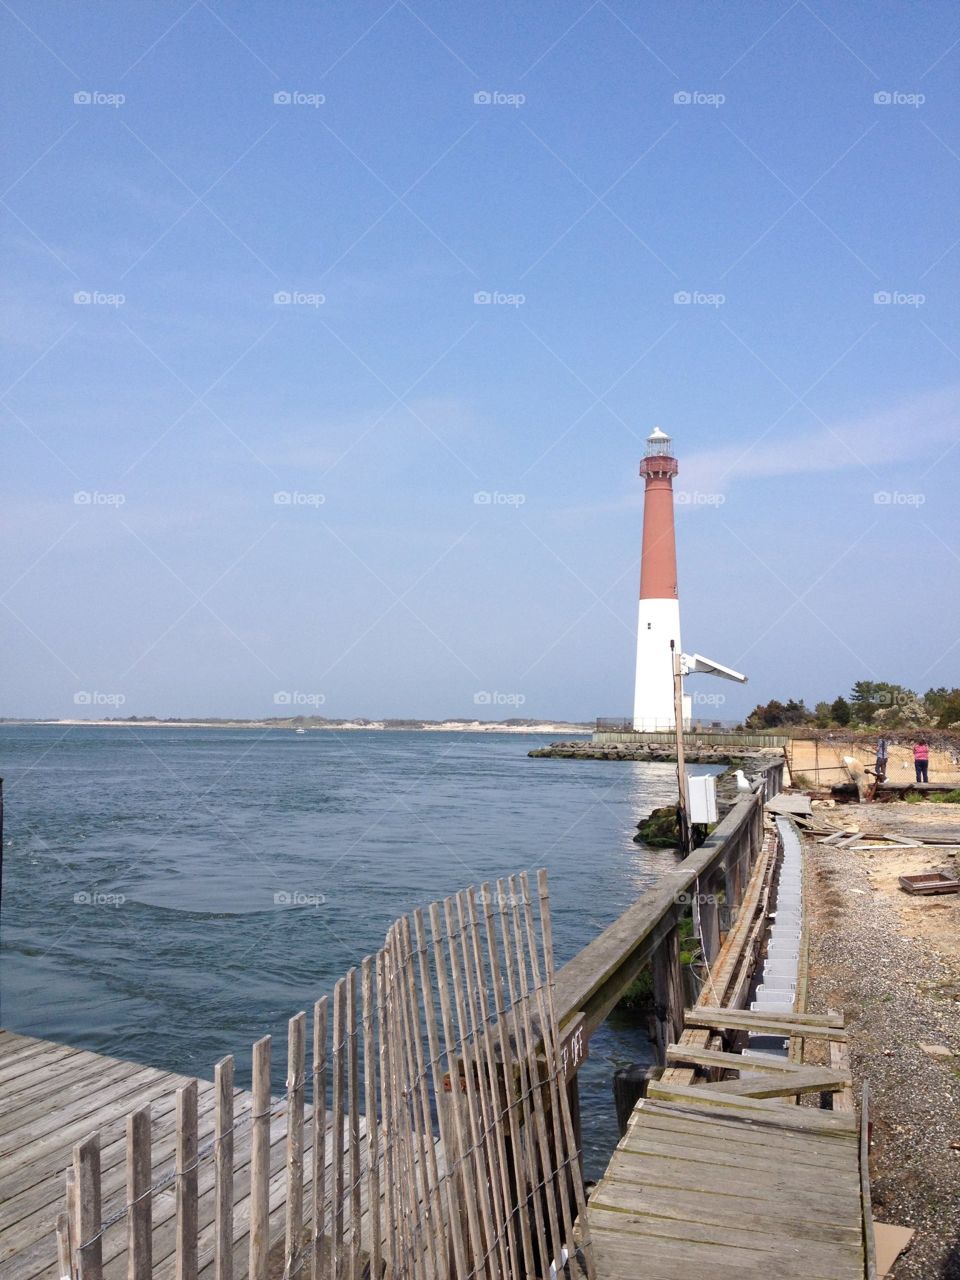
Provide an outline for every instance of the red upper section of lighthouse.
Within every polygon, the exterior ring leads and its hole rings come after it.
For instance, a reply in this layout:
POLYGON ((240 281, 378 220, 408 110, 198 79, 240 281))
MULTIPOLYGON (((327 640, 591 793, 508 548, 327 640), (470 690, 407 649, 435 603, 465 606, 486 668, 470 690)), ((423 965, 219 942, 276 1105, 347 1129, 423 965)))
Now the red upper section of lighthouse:
POLYGON ((642 561, 640 591, 640 599, 676 599, 678 594, 672 480, 678 472, 678 462, 669 451, 671 447, 671 439, 657 429, 648 439, 648 451, 640 466, 640 473, 645 479, 642 561))
POLYGON ((640 475, 646 478, 653 476, 675 476, 679 469, 677 460, 673 457, 668 455, 653 455, 644 458, 640 465, 640 475))

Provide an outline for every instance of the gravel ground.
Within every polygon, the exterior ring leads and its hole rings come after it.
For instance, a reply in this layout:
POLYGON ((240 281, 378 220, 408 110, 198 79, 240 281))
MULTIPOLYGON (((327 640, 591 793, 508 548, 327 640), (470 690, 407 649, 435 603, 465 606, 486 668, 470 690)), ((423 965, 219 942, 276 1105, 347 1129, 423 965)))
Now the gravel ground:
POLYGON ((960 968, 955 957, 935 952, 925 940, 904 936, 903 919, 871 884, 863 856, 806 841, 811 878, 811 933, 808 1005, 812 1010, 842 1009, 851 1033, 851 1059, 856 1092, 865 1078, 870 1082, 872 1133, 871 1178, 875 1219, 913 1228, 917 1234, 891 1274, 897 1280, 960 1280, 960 1056, 940 1060, 921 1049, 920 1044, 945 1046, 960 1055, 960 968))

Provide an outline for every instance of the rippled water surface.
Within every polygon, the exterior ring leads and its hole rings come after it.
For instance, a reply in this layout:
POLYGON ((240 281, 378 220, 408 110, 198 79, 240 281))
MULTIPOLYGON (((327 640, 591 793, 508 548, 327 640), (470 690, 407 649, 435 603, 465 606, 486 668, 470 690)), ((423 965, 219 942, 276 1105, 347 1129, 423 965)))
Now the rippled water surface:
MULTIPOLYGON (((6 799, 0 986, 4 1027, 188 1074, 209 1076, 218 1057, 236 1052, 240 1083, 246 1084, 249 1044, 265 1032, 278 1036, 275 1088, 283 1089, 285 1019, 330 990, 337 977, 380 944, 395 917, 469 884, 541 865, 549 870, 557 964, 565 962, 652 884, 673 855, 641 849, 630 840, 638 819, 675 796, 675 768, 668 765, 526 758, 528 749, 549 740, 529 736, 401 732, 272 731, 0 726, 0 768, 6 799)), ((601 1168, 616 1140, 610 1077, 616 1066, 651 1058, 643 1031, 617 1020, 595 1036, 580 1080, 588 1174, 601 1168)))

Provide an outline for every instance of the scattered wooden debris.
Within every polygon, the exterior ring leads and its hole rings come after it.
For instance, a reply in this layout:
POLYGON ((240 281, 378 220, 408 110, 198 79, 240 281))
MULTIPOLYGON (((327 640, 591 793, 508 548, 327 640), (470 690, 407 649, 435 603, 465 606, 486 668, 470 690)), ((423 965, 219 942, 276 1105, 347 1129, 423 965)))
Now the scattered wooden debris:
POLYGON ((960 892, 960 879, 935 870, 920 874, 908 875, 900 875, 899 880, 901 888, 908 893, 915 895, 929 895, 960 892))

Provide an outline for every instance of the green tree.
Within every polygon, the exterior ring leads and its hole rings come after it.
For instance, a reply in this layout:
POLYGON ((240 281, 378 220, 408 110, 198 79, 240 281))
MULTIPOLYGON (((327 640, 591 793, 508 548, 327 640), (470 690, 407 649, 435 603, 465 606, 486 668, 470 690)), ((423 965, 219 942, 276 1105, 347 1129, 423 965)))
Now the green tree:
POLYGON ((960 720, 960 688, 950 691, 949 696, 940 703, 935 712, 936 718, 935 722, 938 728, 946 728, 955 727, 960 720))
POLYGON ((813 714, 806 706, 803 700, 790 699, 784 707, 783 723, 787 725, 800 725, 812 723, 815 718, 813 714))
POLYGON ((849 702, 841 696, 838 696, 830 706, 830 715, 834 722, 841 726, 845 726, 850 723, 852 716, 851 708, 849 702))
POLYGON ((938 727, 945 728, 960 720, 960 688, 951 688, 941 687, 937 689, 930 689, 923 696, 923 704, 933 721, 938 727))
MULTIPOLYGON (((850 697, 852 720, 859 724, 871 724, 879 710, 891 710, 917 701, 917 695, 912 691, 899 684, 861 680, 855 683, 851 691, 850 697)), ((888 725, 897 717, 887 716, 884 722, 888 725)))
POLYGON ((815 715, 806 706, 803 700, 790 699, 786 705, 775 699, 766 704, 759 704, 750 714, 745 722, 747 727, 754 730, 772 729, 786 725, 801 725, 815 722, 815 715))
POLYGON ((784 723, 783 717, 785 708, 778 700, 772 700, 766 704, 758 704, 746 719, 745 724, 748 729, 758 730, 779 727, 784 723))

